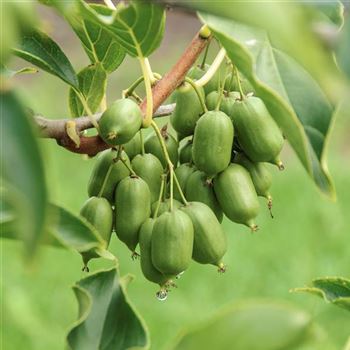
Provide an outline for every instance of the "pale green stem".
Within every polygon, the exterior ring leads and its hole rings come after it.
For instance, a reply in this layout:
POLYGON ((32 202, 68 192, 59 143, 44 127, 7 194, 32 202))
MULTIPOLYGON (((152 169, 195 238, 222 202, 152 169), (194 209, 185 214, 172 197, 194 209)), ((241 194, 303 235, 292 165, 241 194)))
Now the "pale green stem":
POLYGON ((146 62, 144 57, 139 57, 139 61, 141 66, 142 72, 144 78, 146 93, 147 106, 146 107, 146 115, 143 121, 143 127, 146 128, 150 125, 152 121, 153 109, 153 100, 152 89, 151 80, 148 71, 146 62))
POLYGON ((198 80, 196 82, 197 86, 203 86, 207 84, 212 78, 216 72, 219 68, 221 64, 224 59, 226 54, 226 50, 223 48, 221 48, 211 65, 207 72, 198 80))
POLYGON ((245 97, 241 84, 239 76, 238 71, 235 65, 233 65, 233 69, 232 73, 235 75, 240 95, 240 99, 243 100, 245 99, 245 97))
POLYGON ((141 150, 141 154, 143 155, 145 154, 145 150, 143 136, 142 130, 139 131, 140 136, 141 150))
POLYGON ((124 98, 126 98, 131 95, 138 86, 139 84, 143 82, 144 78, 145 77, 141 76, 130 85, 131 86, 124 90, 123 89, 122 96, 124 98))
POLYGON ((173 186, 174 174, 174 170, 172 164, 170 168, 169 167, 170 173, 170 210, 172 213, 173 209, 173 186))
POLYGON ((116 10, 116 8, 112 1, 110 0, 104 0, 105 3, 107 7, 113 10, 116 10))
POLYGON ((78 90, 73 88, 75 92, 82 104, 85 111, 86 111, 87 115, 89 118, 94 127, 98 130, 99 128, 98 124, 94 117, 92 112, 88 105, 86 100, 82 93, 78 90))
POLYGON ((204 99, 199 90, 198 87, 197 83, 193 81, 193 80, 188 77, 186 77, 185 80, 185 82, 189 83, 194 89, 200 102, 202 108, 204 112, 208 112, 208 110, 205 103, 204 99))
POLYGON ((224 89, 225 83, 226 78, 228 70, 228 67, 226 67, 223 79, 222 80, 221 85, 219 89, 219 96, 215 110, 217 111, 221 108, 220 107, 222 101, 224 89))
POLYGON ((165 187, 166 178, 166 174, 162 174, 162 178, 160 190, 157 204, 153 217, 154 219, 157 218, 160 205, 163 194, 165 187))
POLYGON ((174 180, 180 194, 182 200, 185 205, 188 205, 188 202, 185 197, 178 180, 176 175, 174 172, 174 180))
POLYGON ((103 183, 99 192, 97 196, 100 197, 101 197, 103 193, 108 180, 110 174, 112 170, 114 163, 114 162, 113 160, 109 167, 105 176, 103 183))
POLYGON ((150 63, 148 59, 149 58, 145 58, 145 62, 148 72, 149 78, 150 76, 151 85, 153 85, 157 80, 153 73, 150 63))
POLYGON ((209 40, 205 50, 202 62, 200 67, 202 68, 200 69, 204 69, 208 53, 210 44, 211 41, 209 40))
POLYGON ((120 158, 120 159, 123 163, 124 165, 129 171, 132 176, 137 176, 137 175, 134 171, 126 161, 125 158, 121 157, 120 158))

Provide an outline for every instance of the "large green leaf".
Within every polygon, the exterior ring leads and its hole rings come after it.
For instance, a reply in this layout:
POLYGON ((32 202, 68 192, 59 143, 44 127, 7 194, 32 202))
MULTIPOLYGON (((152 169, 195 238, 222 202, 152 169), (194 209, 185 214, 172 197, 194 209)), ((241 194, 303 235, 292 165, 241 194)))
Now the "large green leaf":
POLYGON ((296 292, 304 292, 312 294, 318 296, 322 298, 327 302, 337 305, 346 309, 350 312, 350 280, 342 277, 327 277, 323 278, 319 278, 312 281, 312 287, 306 287, 296 288, 291 291, 296 292))
POLYGON ((234 1, 230 0, 216 1, 210 1, 194 0, 190 1, 180 0, 172 1, 178 6, 183 6, 225 18, 256 27, 265 29, 269 36, 275 47, 282 50, 296 59, 303 67, 307 69, 320 85, 328 97, 333 101, 337 101, 339 97, 343 92, 343 86, 339 72, 334 62, 333 56, 332 52, 325 50, 322 42, 314 31, 313 24, 314 15, 301 2, 295 1, 283 1, 275 0, 267 2, 265 0, 247 1, 234 1))
MULTIPOLYGON (((110 33, 103 29, 101 25, 87 20, 84 21, 80 16, 70 12, 66 14, 66 18, 79 38, 89 58, 92 63, 101 63, 106 72, 110 73, 117 69, 124 59, 125 55, 125 51, 110 33)), ((91 5, 93 8, 101 5, 91 5)))
POLYGON ((44 70, 58 77, 68 84, 76 88, 78 87, 78 80, 74 70, 69 60, 60 48, 52 39, 42 32, 34 31, 33 32, 24 36, 20 46, 14 49, 14 53, 18 56, 44 70))
POLYGON ((81 280, 73 287, 79 306, 79 312, 78 319, 73 327, 70 331, 67 337, 68 344, 72 350, 97 350, 101 349, 108 350, 145 349, 149 347, 148 333, 143 322, 135 311, 127 298, 125 282, 128 278, 119 278, 116 267, 111 269, 104 271, 100 271, 81 280))
POLYGON ((309 315, 289 305, 282 304, 275 302, 261 301, 259 302, 246 302, 232 305, 224 310, 204 324, 200 324, 196 326, 191 330, 187 330, 181 334, 175 346, 171 346, 170 349, 175 350, 209 349, 222 350, 232 349, 237 350, 299 350, 306 344, 313 343, 313 349, 320 349, 320 347, 315 347, 318 341, 314 326, 309 315))
POLYGON ((113 35, 115 39, 125 50, 130 56, 148 57, 159 45, 163 36, 165 24, 165 12, 163 7, 150 2, 140 1, 133 1, 127 6, 120 4, 115 11, 103 6, 90 6, 81 0, 77 0, 79 4, 81 16, 86 20, 98 24, 108 32, 113 35))
MULTIPOLYGON (((85 98, 85 100, 92 113, 95 113, 98 109, 106 91, 107 75, 101 63, 96 63, 84 68, 84 69, 78 73, 79 89, 85 98)), ((80 99, 72 87, 69 92, 69 105, 72 117, 77 117, 88 114, 85 110, 82 103, 80 99)))
POLYGON ((293 59, 272 46, 265 31, 214 16, 202 14, 202 20, 208 24, 216 37, 227 50, 227 54, 237 67, 252 83, 258 96, 262 98, 274 119, 280 127, 306 169, 321 190, 331 198, 335 197, 333 185, 328 173, 325 156, 328 136, 334 110, 324 93, 308 72, 304 69, 293 59))
POLYGON ((24 109, 14 93, 9 91, 0 93, 1 115, 1 131, 2 145, 1 149, 2 171, 2 184, 1 193, 2 197, 1 216, 2 221, 1 230, 4 235, 12 235, 20 238, 25 242, 26 250, 29 256, 33 254, 42 238, 43 231, 47 212, 47 193, 45 184, 44 171, 39 148, 36 141, 35 134, 24 109))

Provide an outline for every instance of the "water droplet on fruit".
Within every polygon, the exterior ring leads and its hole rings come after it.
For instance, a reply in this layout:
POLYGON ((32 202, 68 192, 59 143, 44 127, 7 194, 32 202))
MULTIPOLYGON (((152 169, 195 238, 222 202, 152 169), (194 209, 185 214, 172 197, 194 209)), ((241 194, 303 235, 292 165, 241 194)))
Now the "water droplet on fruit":
POLYGON ((185 271, 183 271, 179 273, 176 277, 176 279, 180 279, 182 275, 183 275, 185 271))
POLYGON ((164 301, 166 300, 168 296, 168 292, 165 290, 161 290, 157 292, 156 295, 156 296, 159 301, 164 301))

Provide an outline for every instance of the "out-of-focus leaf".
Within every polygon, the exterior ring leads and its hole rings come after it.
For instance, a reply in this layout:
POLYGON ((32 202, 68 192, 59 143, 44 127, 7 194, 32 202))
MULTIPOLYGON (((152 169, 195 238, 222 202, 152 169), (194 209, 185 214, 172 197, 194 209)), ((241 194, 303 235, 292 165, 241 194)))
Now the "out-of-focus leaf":
POLYGON ((230 0, 216 1, 208 1, 194 0, 190 1, 180 0, 172 1, 177 6, 182 6, 186 7, 233 20, 249 25, 265 29, 271 41, 275 47, 282 50, 297 60, 314 78, 326 93, 326 94, 331 101, 337 101, 343 90, 343 84, 342 79, 336 66, 331 52, 325 50, 321 41, 313 30, 312 23, 312 16, 310 19, 310 13, 301 2, 294 1, 284 2, 277 0, 266 2, 265 0, 249 1, 234 1, 230 0))
POLYGON ((44 171, 41 157, 33 129, 21 104, 16 96, 12 92, 9 91, 0 93, 1 115, 1 121, 2 125, 1 132, 2 143, 1 152, 3 185, 5 188, 1 190, 4 206, 0 209, 5 211, 5 220, 7 227, 4 234, 18 237, 24 241, 26 250, 28 256, 32 256, 35 252, 41 240, 47 212, 47 193, 45 183, 44 171))
POLYGON ((52 217, 50 224, 48 228, 50 234, 63 246, 77 250, 80 253, 94 251, 106 248, 106 242, 101 237, 95 228, 83 218, 75 215, 64 208, 50 203, 51 218, 52 217))
POLYGON ((208 349, 223 350, 231 349, 240 350, 280 350, 284 349, 293 350, 299 350, 306 344, 318 342, 317 335, 313 324, 309 315, 289 305, 282 304, 275 302, 261 301, 259 302, 247 302, 233 305, 227 308, 205 323, 196 326, 191 330, 185 330, 179 337, 175 346, 170 346, 169 349, 176 350, 208 349))
POLYGON ((319 278, 312 281, 312 287, 306 287, 296 288, 291 291, 295 292, 304 292, 316 295, 322 298, 327 302, 337 305, 346 309, 350 312, 350 280, 342 277, 327 277, 323 278, 319 278))
POLYGON ((306 70, 301 67, 295 60, 273 47, 269 41, 265 31, 214 16, 210 15, 202 15, 203 21, 208 24, 216 37, 225 48, 229 57, 238 68, 252 83, 258 96, 263 99, 272 116, 280 127, 306 169, 322 192, 335 199, 335 191, 329 175, 325 158, 328 135, 334 110, 324 93, 306 70))
MULTIPOLYGON (((83 21, 81 17, 67 12, 66 18, 79 38, 87 55, 92 63, 101 63, 106 72, 110 73, 117 69, 124 59, 125 55, 125 51, 110 33, 103 29, 101 25, 87 20, 83 21)), ((93 7, 100 6, 98 5, 90 5, 93 7)))
POLYGON ((345 74, 350 80, 350 16, 349 14, 345 21, 344 25, 341 31, 340 36, 338 43, 336 52, 337 56, 337 60, 340 67, 345 74))
MULTIPOLYGON (((79 91, 84 95, 86 102, 90 109, 92 113, 95 113, 98 109, 106 91, 107 75, 101 63, 97 63, 89 66, 85 68, 78 73, 79 91)), ((72 117, 78 117, 89 113, 85 110, 79 98, 72 87, 69 92, 69 105, 72 117)))
POLYGON ((303 6, 308 6, 315 10, 315 15, 319 20, 323 20, 333 24, 339 27, 343 24, 344 19, 343 15, 344 9, 344 5, 339 1, 327 1, 329 2, 321 1, 317 1, 315 2, 306 2, 303 6))
POLYGON ((24 36, 20 46, 14 49, 14 53, 18 56, 44 70, 58 77, 68 84, 78 89, 78 80, 74 70, 69 60, 60 48, 52 39, 42 32, 34 31, 33 32, 24 36))
POLYGON ((79 312, 78 319, 67 336, 67 340, 68 344, 72 350, 95 350, 102 349, 106 350, 145 349, 149 347, 148 333, 143 322, 138 315, 133 307, 130 303, 126 294, 126 289, 122 278, 119 278, 117 269, 113 268, 105 271, 100 271, 81 280, 73 287, 79 306, 79 312))

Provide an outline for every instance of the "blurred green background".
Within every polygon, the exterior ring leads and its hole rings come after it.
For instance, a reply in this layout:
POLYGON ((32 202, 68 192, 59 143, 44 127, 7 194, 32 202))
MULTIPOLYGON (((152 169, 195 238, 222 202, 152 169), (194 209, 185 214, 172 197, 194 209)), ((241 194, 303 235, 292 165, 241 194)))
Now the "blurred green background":
MULTIPOLYGON (((310 313, 327 331, 335 348, 341 348, 350 334, 350 320, 349 313, 306 294, 292 294, 288 289, 306 285, 315 277, 336 275, 350 277, 350 147, 349 143, 350 121, 338 116, 330 141, 329 167, 337 188, 338 202, 331 203, 319 193, 288 146, 282 151, 286 169, 283 173, 271 167, 274 176, 273 193, 275 218, 271 219, 265 205, 265 201, 261 199, 262 209, 258 221, 261 230, 252 235, 247 228, 225 221, 223 225, 229 236, 229 250, 225 260, 229 268, 224 275, 217 274, 215 268, 194 263, 178 282, 178 289, 172 291, 166 302, 160 302, 154 297, 158 287, 146 281, 141 274, 138 261, 131 261, 129 250, 113 237, 110 250, 119 258, 121 273, 132 273, 136 279, 129 285, 129 296, 145 320, 150 330, 152 349, 161 349, 183 328, 206 319, 225 304, 243 299, 261 297, 289 301, 310 313)), ((1 240, 2 264, 1 268, 2 300, 6 322, 2 326, 6 350, 19 350, 63 349, 67 330, 76 318, 78 309, 71 287, 77 280, 85 276, 81 271, 82 264, 80 256, 74 252, 52 248, 42 248, 33 266, 24 266, 21 244, 13 241, 1 240)), ((51 200, 77 213, 87 197, 87 181, 95 161, 66 151, 51 140, 40 140, 51 200)), ((15 83, 27 105, 45 116, 55 118, 69 116, 67 101, 68 88, 57 78, 41 73, 17 77, 15 83)), ((161 73, 166 72, 179 56, 200 26, 193 16, 171 11, 168 15, 166 34, 161 47, 150 59, 153 69, 161 73)), ((64 50, 78 71, 89 63, 78 41, 65 23, 48 10, 40 9, 45 28, 64 50)), ((123 90, 141 74, 136 60, 126 59, 120 68, 111 76, 108 87, 108 101, 118 98, 123 90)), ((111 263, 105 261, 95 260, 89 265, 92 272, 111 263)), ((28 65, 22 61, 12 60, 10 67, 22 67, 28 65)))

